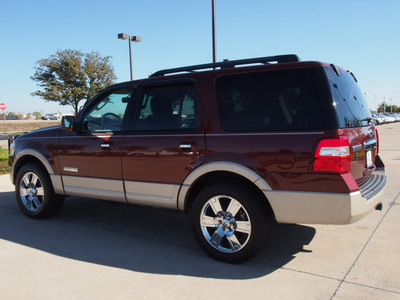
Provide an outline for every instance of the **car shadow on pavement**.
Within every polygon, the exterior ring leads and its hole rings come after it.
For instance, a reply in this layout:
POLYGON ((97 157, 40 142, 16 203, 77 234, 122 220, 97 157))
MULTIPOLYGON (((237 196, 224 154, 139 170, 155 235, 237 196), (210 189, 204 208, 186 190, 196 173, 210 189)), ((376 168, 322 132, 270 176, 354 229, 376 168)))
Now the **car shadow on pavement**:
POLYGON ((316 233, 314 228, 301 225, 277 225, 271 243, 259 256, 248 262, 238 265, 232 265, 216 261, 207 256, 196 243, 191 230, 189 216, 181 213, 75 197, 67 197, 63 210, 55 217, 43 220, 34 220, 24 216, 16 203, 14 193, 0 193, 0 233, 1 239, 36 249, 62 257, 75 260, 138 272, 224 279, 249 279, 264 276, 275 271, 294 259, 297 253, 307 251, 303 247, 310 243, 316 233))

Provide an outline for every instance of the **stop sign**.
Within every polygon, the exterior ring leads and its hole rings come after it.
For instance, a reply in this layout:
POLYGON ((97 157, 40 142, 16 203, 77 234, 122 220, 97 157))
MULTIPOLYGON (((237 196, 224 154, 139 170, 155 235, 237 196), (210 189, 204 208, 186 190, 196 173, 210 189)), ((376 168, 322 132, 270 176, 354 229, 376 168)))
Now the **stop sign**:
POLYGON ((0 108, 1 110, 5 110, 6 108, 6 104, 4 103, 0 103, 0 108))

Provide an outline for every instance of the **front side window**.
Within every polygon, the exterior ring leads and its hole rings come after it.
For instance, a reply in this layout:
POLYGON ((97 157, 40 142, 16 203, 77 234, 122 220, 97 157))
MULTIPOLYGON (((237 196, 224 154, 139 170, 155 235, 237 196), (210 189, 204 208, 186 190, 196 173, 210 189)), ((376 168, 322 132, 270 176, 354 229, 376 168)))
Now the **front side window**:
POLYGON ((111 131, 121 131, 123 126, 123 120, 125 116, 125 112, 129 101, 131 96, 132 90, 131 88, 126 88, 122 89, 116 90, 104 96, 97 101, 95 105, 88 110, 83 117, 82 124, 82 131, 96 132, 111 131))
POLYGON ((256 131, 307 130, 322 129, 322 121, 320 115, 319 106, 311 74, 308 70, 286 70, 284 71, 274 71, 255 73, 240 74, 224 76, 217 79, 216 84, 217 99, 220 119, 222 127, 228 131, 256 131))
POLYGON ((197 120, 196 113, 196 100, 195 87, 193 83, 183 83, 170 85, 144 87, 140 102, 139 103, 139 109, 134 126, 134 130, 154 131, 184 131, 196 129, 197 120))

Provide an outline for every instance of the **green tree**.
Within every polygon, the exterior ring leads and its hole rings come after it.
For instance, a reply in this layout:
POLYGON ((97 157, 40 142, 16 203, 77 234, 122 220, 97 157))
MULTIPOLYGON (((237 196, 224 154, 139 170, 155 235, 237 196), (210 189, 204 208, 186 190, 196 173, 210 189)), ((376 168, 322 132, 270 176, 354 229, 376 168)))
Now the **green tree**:
POLYGON ((378 112, 382 113, 384 112, 388 113, 392 112, 394 113, 399 111, 399 107, 396 105, 388 105, 387 103, 383 102, 380 104, 379 105, 378 112))
POLYGON ((48 58, 40 60, 36 63, 35 70, 35 74, 31 77, 42 89, 31 94, 34 96, 38 96, 47 101, 55 101, 64 106, 68 105, 73 107, 75 114, 78 112, 80 102, 85 99, 85 103, 97 94, 101 90, 109 86, 115 82, 116 78, 111 62, 111 56, 102 57, 98 52, 94 52, 85 54, 77 50, 65 49, 67 50, 58 50, 56 54, 52 55, 48 58))
POLYGON ((41 119, 42 115, 41 113, 36 111, 37 112, 33 112, 33 115, 35 119, 41 119))

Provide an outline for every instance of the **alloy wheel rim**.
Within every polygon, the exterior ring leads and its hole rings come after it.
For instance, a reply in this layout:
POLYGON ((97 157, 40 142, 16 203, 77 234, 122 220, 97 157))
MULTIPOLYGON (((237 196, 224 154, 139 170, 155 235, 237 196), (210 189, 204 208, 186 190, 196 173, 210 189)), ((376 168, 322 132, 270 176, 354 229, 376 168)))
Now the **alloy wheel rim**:
POLYGON ((251 221, 248 213, 242 204, 234 198, 224 195, 221 195, 210 198, 204 205, 201 211, 200 222, 200 226, 203 234, 209 244, 217 250, 226 253, 232 253, 240 251, 248 242, 250 238, 252 230, 251 225, 251 221))
POLYGON ((27 210, 32 213, 35 213, 39 211, 43 204, 44 192, 43 184, 39 177, 35 173, 31 172, 26 172, 23 176, 20 183, 19 192, 22 203, 27 210))

